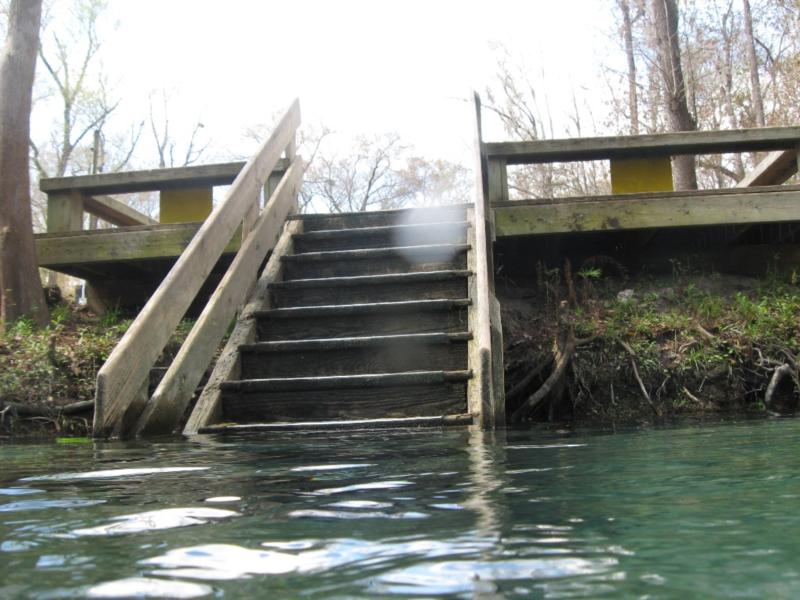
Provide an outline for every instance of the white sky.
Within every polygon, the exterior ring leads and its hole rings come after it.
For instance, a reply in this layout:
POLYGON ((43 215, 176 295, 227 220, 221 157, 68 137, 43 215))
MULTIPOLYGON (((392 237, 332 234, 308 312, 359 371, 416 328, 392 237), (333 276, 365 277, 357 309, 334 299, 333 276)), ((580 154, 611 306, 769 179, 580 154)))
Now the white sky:
MULTIPOLYGON (((494 77, 497 59, 490 42, 503 42, 514 56, 534 70, 546 70, 548 90, 556 116, 568 104, 572 88, 595 87, 599 56, 616 50, 608 40, 611 1, 607 0, 406 0, 400 3, 383 0, 111 0, 108 16, 117 21, 117 30, 104 30, 103 64, 123 102, 119 114, 141 120, 148 112, 148 93, 164 87, 175 91, 170 108, 173 118, 191 125, 199 116, 217 143, 216 154, 250 152, 240 135, 246 127, 269 120, 271 114, 287 105, 295 96, 300 97, 304 123, 322 122, 343 135, 396 131, 426 156, 468 161, 472 151, 471 112, 463 101, 471 88, 482 90, 494 77)), ((489 137, 503 137, 489 124, 489 137)))

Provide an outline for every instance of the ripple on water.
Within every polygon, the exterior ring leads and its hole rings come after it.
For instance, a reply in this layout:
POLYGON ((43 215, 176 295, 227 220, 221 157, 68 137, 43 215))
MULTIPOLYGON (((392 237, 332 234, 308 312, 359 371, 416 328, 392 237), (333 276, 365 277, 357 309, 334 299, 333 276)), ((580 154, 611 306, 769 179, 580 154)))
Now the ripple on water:
POLYGON ((172 508, 120 516, 113 519, 113 523, 90 528, 77 529, 71 532, 73 536, 102 536, 128 534, 205 524, 212 520, 239 516, 239 513, 228 510, 205 508, 172 508))
POLYGON ((598 574, 606 571, 617 564, 616 559, 610 558, 589 559, 575 558, 549 558, 547 559, 525 559, 501 561, 447 561, 419 564, 408 568, 390 572, 378 577, 375 587, 382 593, 417 595, 437 595, 487 591, 487 582, 503 580, 545 579, 598 574))
POLYGON ((134 577, 98 584, 86 590, 86 597, 93 598, 172 598, 183 599, 203 597, 213 593, 213 589, 209 586, 197 583, 138 577, 134 577))
POLYGON ((36 510, 42 510, 58 508, 74 508, 91 506, 101 504, 107 502, 104 500, 92 500, 77 498, 59 499, 47 500, 41 499, 26 501, 21 501, 10 503, 0 505, 0 513, 36 510))
POLYGON ((133 468, 80 472, 64 473, 36 476, 21 478, 20 481, 63 481, 93 479, 121 478, 155 474, 183 472, 203 470, 207 470, 210 467, 154 467, 152 468, 133 468))
POLYGON ((350 469, 364 468, 376 466, 374 463, 347 463, 343 464, 319 465, 313 465, 297 467, 291 469, 292 472, 325 471, 348 470, 350 469))
POLYGON ((44 493, 44 490, 39 489, 35 488, 19 487, 15 487, 13 488, 0 488, 0 496, 16 496, 29 495, 41 493, 44 493))
POLYGON ((387 519, 391 520, 402 519, 424 519, 429 516, 424 513, 409 511, 410 512, 389 513, 381 511, 337 511, 317 509, 292 510, 288 515, 292 518, 306 518, 329 519, 353 520, 364 519, 387 519))
POLYGON ((364 483, 332 488, 325 488, 306 493, 309 495, 318 495, 322 496, 353 492, 357 492, 371 490, 390 490, 402 488, 407 486, 414 485, 409 481, 405 481, 398 480, 394 481, 388 481, 364 483))

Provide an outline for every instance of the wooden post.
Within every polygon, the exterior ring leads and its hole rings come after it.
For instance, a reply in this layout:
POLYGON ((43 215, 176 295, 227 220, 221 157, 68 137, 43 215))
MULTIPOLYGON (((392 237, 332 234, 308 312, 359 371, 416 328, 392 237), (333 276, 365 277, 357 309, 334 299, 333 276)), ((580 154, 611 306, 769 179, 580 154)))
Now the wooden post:
POLYGON ((80 191, 72 190, 72 191, 52 193, 48 193, 47 218, 47 229, 48 233, 72 231, 79 231, 83 229, 83 196, 80 191))
POLYGON ((507 164, 505 159, 491 158, 487 162, 487 198, 489 206, 501 202, 507 202, 509 198, 507 178, 507 164))

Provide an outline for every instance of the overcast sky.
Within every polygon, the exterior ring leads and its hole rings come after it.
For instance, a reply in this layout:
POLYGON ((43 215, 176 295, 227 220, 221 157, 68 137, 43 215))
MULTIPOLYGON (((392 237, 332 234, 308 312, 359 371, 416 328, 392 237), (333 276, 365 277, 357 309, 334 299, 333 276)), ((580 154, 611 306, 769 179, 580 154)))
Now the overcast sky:
MULTIPOLYGON (((574 89, 596 88, 598 56, 616 50, 608 40, 610 2, 606 0, 406 0, 400 3, 380 0, 134 0, 111 0, 108 15, 117 27, 104 29, 103 64, 123 101, 120 114, 145 116, 150 91, 164 87, 174 92, 171 108, 174 119, 189 122, 200 116, 222 152, 250 152, 240 137, 245 128, 261 122, 299 96, 305 122, 322 122, 345 136, 374 132, 396 131, 427 156, 462 160, 471 153, 470 111, 462 100, 471 88, 482 90, 495 76, 497 55, 491 44, 502 41, 514 57, 533 71, 545 71, 556 117, 574 89)), ((489 134, 497 137, 500 133, 490 125, 489 134)))

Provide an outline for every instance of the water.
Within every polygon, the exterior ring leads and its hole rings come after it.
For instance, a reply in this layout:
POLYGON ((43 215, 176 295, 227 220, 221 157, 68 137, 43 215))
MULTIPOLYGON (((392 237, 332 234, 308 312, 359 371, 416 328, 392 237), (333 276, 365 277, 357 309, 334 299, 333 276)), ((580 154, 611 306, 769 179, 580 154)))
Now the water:
POLYGON ((261 437, 209 437, 165 443, 24 444, 0 446, 0 598, 139 597, 309 598, 444 597, 462 598, 685 597, 796 598, 800 590, 800 419, 564 435, 540 430, 485 433, 461 430, 283 435, 275 440, 261 437))

